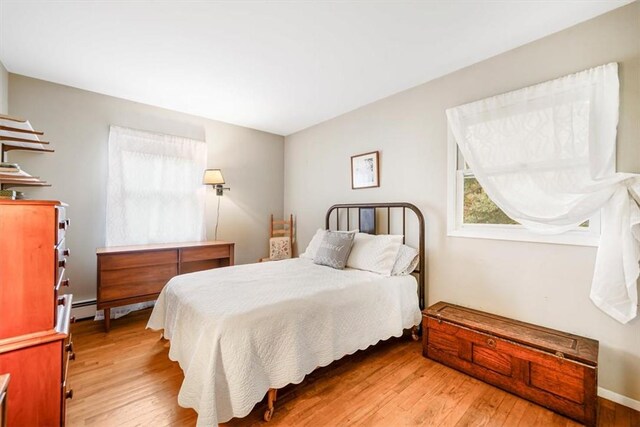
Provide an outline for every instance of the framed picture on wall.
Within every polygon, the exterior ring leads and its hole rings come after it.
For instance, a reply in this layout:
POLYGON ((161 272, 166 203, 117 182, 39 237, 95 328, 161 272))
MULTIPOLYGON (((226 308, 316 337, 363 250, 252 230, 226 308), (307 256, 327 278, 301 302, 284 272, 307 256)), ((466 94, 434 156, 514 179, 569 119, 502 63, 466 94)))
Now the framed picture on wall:
POLYGON ((372 152, 356 155, 351 157, 351 177, 352 189, 357 189, 379 187, 379 151, 372 152))

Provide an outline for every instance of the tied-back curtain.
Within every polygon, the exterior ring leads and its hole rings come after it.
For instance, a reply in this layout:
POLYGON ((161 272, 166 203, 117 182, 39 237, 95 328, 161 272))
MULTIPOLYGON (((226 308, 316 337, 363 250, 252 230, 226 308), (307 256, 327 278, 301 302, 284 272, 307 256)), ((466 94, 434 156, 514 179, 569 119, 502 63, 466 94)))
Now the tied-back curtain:
POLYGON ((638 298, 637 294, 638 262, 640 258, 640 211, 632 196, 633 191, 640 192, 640 180, 636 174, 615 173, 616 133, 618 118, 619 90, 617 64, 611 63, 558 79, 446 110, 450 129, 465 160, 490 198, 510 217, 532 231, 551 234, 561 233, 577 227, 602 209, 600 240, 590 298, 597 306, 624 324, 636 316, 638 298))
POLYGON ((205 234, 204 220, 205 198, 205 188, 202 184, 202 174, 206 167, 207 148, 204 142, 181 137, 153 133, 119 127, 111 126, 109 137, 109 173, 108 177, 106 246, 195 241, 204 240, 205 234))

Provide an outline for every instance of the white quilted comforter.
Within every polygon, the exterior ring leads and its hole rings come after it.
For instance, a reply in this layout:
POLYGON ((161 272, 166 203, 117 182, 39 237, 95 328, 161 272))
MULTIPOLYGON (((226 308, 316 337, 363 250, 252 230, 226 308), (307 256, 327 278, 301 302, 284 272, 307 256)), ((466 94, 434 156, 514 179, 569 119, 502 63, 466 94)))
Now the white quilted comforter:
POLYGON ((421 316, 419 309, 415 277, 383 277, 374 273, 348 269, 342 271, 318 265, 307 259, 291 259, 282 261, 243 265, 182 275, 171 279, 160 294, 147 326, 153 329, 164 329, 164 336, 171 341, 169 357, 180 364, 185 376, 178 398, 179 405, 197 410, 199 426, 211 426, 235 417, 245 417, 263 397, 269 388, 281 388, 290 383, 300 383, 312 370, 394 336, 400 336, 403 330, 419 324, 421 316))

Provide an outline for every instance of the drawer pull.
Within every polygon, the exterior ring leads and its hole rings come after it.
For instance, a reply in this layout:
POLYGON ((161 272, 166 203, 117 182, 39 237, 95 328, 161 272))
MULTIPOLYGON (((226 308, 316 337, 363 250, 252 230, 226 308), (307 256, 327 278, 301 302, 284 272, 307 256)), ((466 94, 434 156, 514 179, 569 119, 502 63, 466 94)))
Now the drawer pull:
POLYGON ((71 389, 72 390, 67 390, 65 393, 65 398, 68 399, 72 399, 73 397, 73 390, 71 389))
POLYGON ((74 361, 76 360, 76 356, 75 353, 71 353, 69 356, 69 360, 74 361))
POLYGON ((70 319, 70 323, 76 323, 76 317, 74 316, 73 315, 70 319))
POLYGON ((66 303, 66 298, 62 297, 59 297, 57 301, 57 304, 60 305, 64 306, 66 303))
POLYGON ((69 287, 70 285, 70 280, 68 279, 66 279, 62 281, 62 286, 65 287, 69 287))
POLYGON ((63 255, 66 257, 70 256, 71 252, 69 248, 67 248, 63 251, 63 255))
POLYGON ((559 358, 564 359, 565 357, 563 353, 559 351, 558 351, 554 354, 559 358))
POLYGON ((65 268, 66 266, 66 259, 63 259, 58 262, 58 266, 61 268, 65 268))
POLYGON ((496 346, 496 341, 494 339, 490 338, 488 339, 487 340, 487 345, 492 348, 495 348, 496 346))
POLYGON ((65 346, 65 351, 73 353, 73 342, 71 342, 65 346))

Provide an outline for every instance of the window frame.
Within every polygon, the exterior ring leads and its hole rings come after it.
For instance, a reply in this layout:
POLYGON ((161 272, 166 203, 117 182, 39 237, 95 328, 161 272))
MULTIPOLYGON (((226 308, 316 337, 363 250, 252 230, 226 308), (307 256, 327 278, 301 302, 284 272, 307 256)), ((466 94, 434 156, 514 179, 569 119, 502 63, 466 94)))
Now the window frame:
POLYGON ((521 225, 506 224, 502 225, 494 224, 467 224, 463 223, 464 205, 464 176, 471 171, 467 169, 459 169, 460 161, 460 154, 454 137, 449 129, 448 135, 447 188, 447 236, 452 237, 476 238, 527 242, 559 244, 583 246, 598 246, 600 238, 601 224, 600 213, 589 219, 589 227, 580 227, 560 234, 550 235, 534 233, 521 225))

